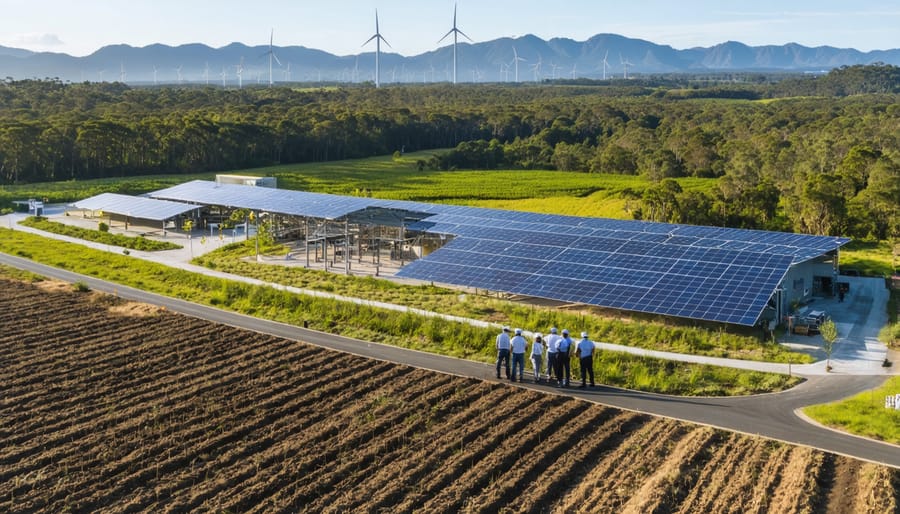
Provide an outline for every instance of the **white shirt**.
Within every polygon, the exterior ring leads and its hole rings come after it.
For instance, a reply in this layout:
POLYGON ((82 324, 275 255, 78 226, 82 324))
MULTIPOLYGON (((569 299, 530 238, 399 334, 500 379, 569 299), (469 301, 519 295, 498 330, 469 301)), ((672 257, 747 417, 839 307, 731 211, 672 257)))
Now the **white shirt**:
POLYGON ((532 351, 531 355, 534 356, 541 356, 543 353, 543 344, 539 341, 534 341, 532 347, 532 351))
POLYGON ((526 350, 526 341, 524 337, 520 335, 517 335, 512 338, 511 342, 512 348, 512 353, 517 354, 524 354, 526 350))
POLYGON ((563 337, 558 334, 552 334, 546 337, 546 341, 548 353, 557 353, 558 349, 558 343, 563 337))
POLYGON ((581 358, 592 356, 594 349, 594 342, 587 338, 583 338, 578 342, 577 347, 580 353, 579 354, 581 358))
POLYGON ((499 351, 499 349, 503 349, 510 350, 510 338, 508 333, 504 331, 497 336, 496 343, 496 347, 499 351))

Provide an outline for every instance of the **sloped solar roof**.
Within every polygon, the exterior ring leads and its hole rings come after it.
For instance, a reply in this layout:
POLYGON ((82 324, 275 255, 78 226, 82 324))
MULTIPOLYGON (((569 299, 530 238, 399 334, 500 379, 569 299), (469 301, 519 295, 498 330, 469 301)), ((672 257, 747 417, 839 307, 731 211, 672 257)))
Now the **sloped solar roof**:
POLYGON ((164 221, 200 207, 199 205, 195 205, 177 202, 110 193, 104 193, 99 195, 76 202, 72 204, 75 208, 93 211, 101 211, 128 216, 133 218, 157 221, 164 221))
POLYGON ((383 200, 230 185, 196 181, 151 194, 155 197, 329 219, 337 219, 367 208, 390 208, 429 215, 407 226, 410 230, 456 236, 450 243, 401 269, 397 276, 627 310, 754 326, 790 266, 819 256, 846 244, 850 239, 821 236, 649 222, 576 217, 415 202, 383 200))

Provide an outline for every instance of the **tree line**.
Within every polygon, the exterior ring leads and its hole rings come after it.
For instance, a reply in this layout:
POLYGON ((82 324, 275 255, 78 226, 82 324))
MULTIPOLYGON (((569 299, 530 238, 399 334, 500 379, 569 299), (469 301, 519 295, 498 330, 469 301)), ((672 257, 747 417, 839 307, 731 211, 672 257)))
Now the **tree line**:
POLYGON ((635 217, 652 220, 786 230, 882 239, 900 235, 900 67, 877 65, 839 68, 822 77, 787 77, 776 80, 717 80, 700 83, 693 77, 671 77, 592 84, 583 82, 534 85, 430 85, 381 88, 345 87, 299 89, 283 88, 132 88, 120 83, 68 84, 53 79, 0 82, 0 185, 147 174, 228 170, 275 164, 357 158, 408 150, 452 148, 418 164, 425 169, 539 169, 643 175, 655 184, 636 197, 635 217), (716 178, 714 191, 682 190, 676 179, 683 177, 716 178))

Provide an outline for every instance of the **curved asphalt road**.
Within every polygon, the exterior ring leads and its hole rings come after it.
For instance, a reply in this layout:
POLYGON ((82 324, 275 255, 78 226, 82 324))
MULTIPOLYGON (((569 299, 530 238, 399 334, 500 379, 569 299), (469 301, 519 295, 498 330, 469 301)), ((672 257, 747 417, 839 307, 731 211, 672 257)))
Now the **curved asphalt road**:
MULTIPOLYGON (((544 385, 525 383, 518 386, 572 396, 605 405, 693 422, 810 447, 900 468, 900 446, 888 444, 849 435, 808 423, 795 413, 796 409, 807 405, 833 401, 879 386, 886 376, 815 376, 792 390, 781 393, 734 398, 701 398, 668 396, 604 387, 586 391, 575 388, 561 389, 544 385)), ((461 376, 495 381, 493 366, 485 364, 357 340, 251 317, 135 289, 44 265, 28 260, 0 253, 0 263, 69 282, 82 281, 95 290, 114 293, 123 298, 156 305, 183 314, 363 356, 461 376)), ((875 405, 882 405, 883 398, 873 398, 875 405)))

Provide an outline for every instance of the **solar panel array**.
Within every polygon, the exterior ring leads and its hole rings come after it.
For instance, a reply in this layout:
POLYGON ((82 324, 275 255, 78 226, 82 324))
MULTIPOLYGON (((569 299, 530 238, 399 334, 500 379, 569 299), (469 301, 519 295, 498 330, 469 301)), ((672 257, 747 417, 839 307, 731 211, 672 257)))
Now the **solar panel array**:
POLYGON ((627 310, 754 326, 791 265, 815 258, 850 241, 844 238, 611 219, 575 217, 403 201, 381 200, 239 186, 229 186, 197 181, 152 194, 156 197, 335 220, 371 206, 433 214, 408 226, 409 230, 455 236, 450 243, 401 269, 397 276, 627 310))
POLYGON ((198 208, 201 206, 178 202, 168 201, 111 193, 102 193, 102 194, 76 202, 72 205, 77 208, 92 211, 99 211, 132 217, 132 218, 159 221, 164 221, 198 208))

